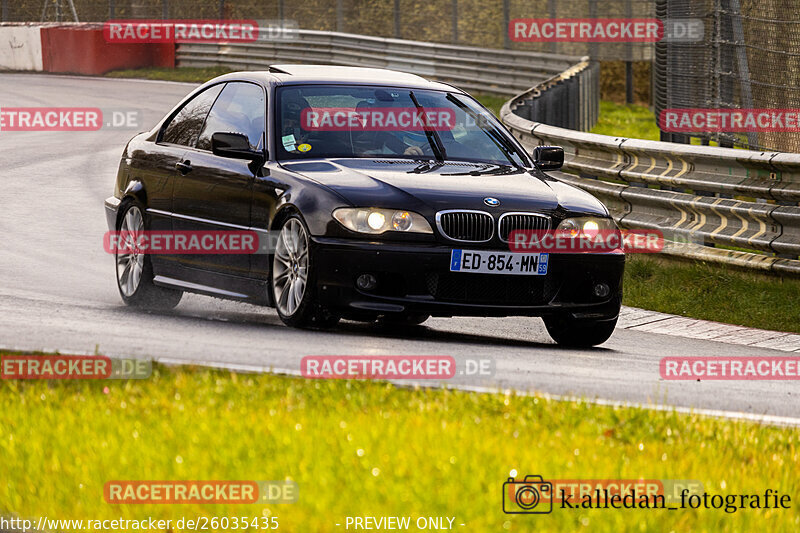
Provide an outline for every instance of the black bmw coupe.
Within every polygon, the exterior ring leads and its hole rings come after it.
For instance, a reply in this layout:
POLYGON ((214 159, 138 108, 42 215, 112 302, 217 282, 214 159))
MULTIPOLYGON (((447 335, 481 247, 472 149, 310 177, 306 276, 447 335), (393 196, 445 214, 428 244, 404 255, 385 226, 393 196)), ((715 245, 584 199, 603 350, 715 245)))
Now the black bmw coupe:
POLYGON ((128 305, 167 308, 176 306, 185 291, 276 307, 282 321, 293 327, 332 327, 342 318, 400 324, 419 324, 431 316, 541 316, 552 338, 562 345, 591 346, 605 342, 613 332, 621 304, 624 253, 522 253, 509 249, 509 236, 516 230, 616 228, 605 207, 593 196, 545 174, 564 162, 561 148, 538 148, 531 157, 494 116, 466 93, 450 85, 391 70, 326 66, 280 65, 263 72, 237 72, 215 78, 194 90, 151 130, 133 137, 122 154, 113 195, 104 202, 111 232, 255 232, 270 244, 264 253, 151 253, 131 248, 115 252, 117 282, 122 299, 128 305))

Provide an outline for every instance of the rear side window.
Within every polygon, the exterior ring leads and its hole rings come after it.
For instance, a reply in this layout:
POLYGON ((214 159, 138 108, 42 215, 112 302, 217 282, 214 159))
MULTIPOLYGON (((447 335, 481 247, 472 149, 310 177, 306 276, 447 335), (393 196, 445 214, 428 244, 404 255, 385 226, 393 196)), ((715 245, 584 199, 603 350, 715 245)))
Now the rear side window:
POLYGON ((227 84, 214 104, 210 112, 197 142, 197 148, 211 151, 211 137, 215 132, 240 133, 247 136, 252 149, 256 150, 263 147, 263 140, 265 128, 266 101, 263 89, 256 84, 244 82, 232 82, 227 84))
POLYGON ((161 142, 194 147, 196 143, 207 115, 223 88, 223 84, 218 84, 207 89, 197 95, 184 105, 182 109, 171 119, 164 131, 161 142))

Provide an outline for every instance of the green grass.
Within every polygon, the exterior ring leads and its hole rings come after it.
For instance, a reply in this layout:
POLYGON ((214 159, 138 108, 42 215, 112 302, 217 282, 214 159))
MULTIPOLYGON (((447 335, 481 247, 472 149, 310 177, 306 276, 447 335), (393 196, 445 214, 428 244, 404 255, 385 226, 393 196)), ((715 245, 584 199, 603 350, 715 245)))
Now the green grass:
POLYGON ((509 98, 502 96, 480 93, 474 93, 471 95, 494 114, 494 115, 499 117, 500 110, 503 105, 509 98))
MULTIPOLYGON (((626 105, 603 100, 600 104, 600 111, 598 121, 590 133, 594 133, 618 137, 658 141, 661 139, 655 116, 647 105, 626 105)), ((702 145, 701 139, 696 137, 690 137, 690 145, 702 145)), ((719 146, 718 142, 712 140, 708 146, 719 146)), ((735 148, 742 148, 738 144, 735 148)))
POLYGON ((772 274, 739 270, 723 266, 698 262, 686 262, 643 255, 629 255, 627 260, 624 284, 624 301, 626 305, 697 318, 766 329, 800 333, 800 279, 780 277, 772 274))
POLYGON ((267 375, 246 375, 202 369, 170 369, 156 365, 152 379, 126 382, 0 382, 0 515, 78 519, 216 516, 278 516, 283 531, 339 532, 345 516, 455 516, 463 531, 578 531, 681 531, 758 531, 768 522, 771 531, 792 531, 800 527, 800 515, 793 511, 748 510, 729 515, 720 510, 555 510, 548 516, 505 515, 501 509, 501 487, 511 469, 555 479, 697 479, 710 494, 762 492, 768 487, 796 497, 800 489, 796 466, 800 460, 800 431, 688 415, 510 395, 403 389, 385 383, 307 380, 267 375), (289 478, 299 483, 299 502, 287 505, 109 505, 103 501, 103 484, 110 480, 264 480, 289 478))
POLYGON ((649 140, 660 140, 660 131, 657 126, 655 117, 647 106, 639 105, 624 105, 606 101, 601 101, 598 122, 591 131, 593 133, 621 137, 649 140))

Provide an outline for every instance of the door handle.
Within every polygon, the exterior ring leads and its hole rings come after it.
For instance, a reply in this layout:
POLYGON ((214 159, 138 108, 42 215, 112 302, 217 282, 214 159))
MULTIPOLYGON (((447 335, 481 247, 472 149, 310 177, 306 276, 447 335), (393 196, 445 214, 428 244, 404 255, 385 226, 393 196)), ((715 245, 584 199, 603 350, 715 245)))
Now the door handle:
POLYGON ((184 175, 191 171, 192 171, 193 168, 190 162, 190 161, 180 161, 176 163, 175 167, 180 173, 184 175))

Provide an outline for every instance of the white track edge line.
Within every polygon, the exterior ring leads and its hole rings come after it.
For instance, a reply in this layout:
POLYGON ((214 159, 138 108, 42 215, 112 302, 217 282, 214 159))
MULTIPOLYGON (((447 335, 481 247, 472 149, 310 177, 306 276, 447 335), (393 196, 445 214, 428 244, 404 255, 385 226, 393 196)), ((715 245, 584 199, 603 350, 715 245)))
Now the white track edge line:
MULTIPOLYGON (((408 380, 383 380, 401 388, 451 389, 484 394, 502 394, 520 396, 540 396, 549 400, 592 404, 602 406, 642 409, 683 414, 696 415, 742 421, 747 421, 768 425, 790 427, 800 427, 800 418, 772 415, 750 413, 658 404, 646 404, 599 398, 587 398, 532 391, 454 384, 439 382, 433 383, 408 380)), ((156 362, 169 366, 196 366, 219 369, 234 370, 242 372, 261 373, 302 377, 302 373, 298 370, 235 363, 213 362, 203 362, 179 359, 157 358, 156 362)))
MULTIPOLYGON (((711 417, 753 422, 761 424, 786 427, 800 427, 800 418, 774 415, 760 414, 659 404, 647 404, 599 398, 588 398, 569 395, 562 395, 533 391, 523 391, 506 388, 449 384, 437 381, 435 384, 428 382, 397 380, 383 380, 401 388, 451 389, 484 394, 504 394, 524 397, 537 396, 556 401, 583 403, 605 406, 641 409, 711 417)), ((300 370, 246 364, 169 358, 150 358, 150 360, 168 366, 195 366, 207 368, 229 370, 247 373, 256 373, 303 377, 300 370)), ((32 351, 27 349, 0 346, 0 349, 12 351, 32 351)), ((71 355, 97 355, 93 352, 82 352, 72 350, 71 355)), ((55 349, 44 349, 39 351, 56 353, 62 351, 55 349)))

